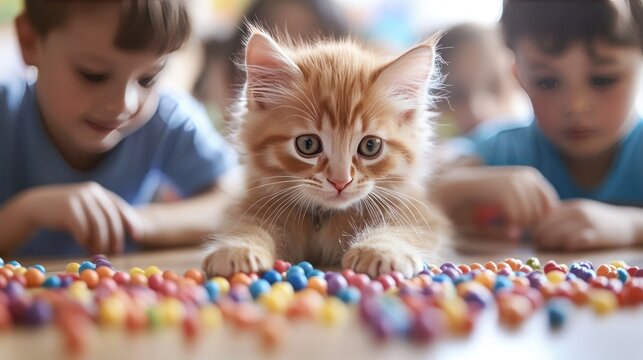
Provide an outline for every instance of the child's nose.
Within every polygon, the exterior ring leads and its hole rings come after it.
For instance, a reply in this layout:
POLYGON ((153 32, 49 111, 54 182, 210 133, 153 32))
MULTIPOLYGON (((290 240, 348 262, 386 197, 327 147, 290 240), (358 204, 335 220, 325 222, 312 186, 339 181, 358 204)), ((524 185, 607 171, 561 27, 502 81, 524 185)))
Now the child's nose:
POLYGON ((569 116, 580 115, 586 115, 589 111, 591 105, 591 101, 588 92, 584 90, 580 89, 576 89, 569 92, 565 103, 564 108, 565 115, 569 116))
POLYGON ((121 118, 125 118, 137 113, 139 106, 139 95, 136 86, 132 85, 126 85, 115 88, 110 97, 107 106, 107 110, 115 116, 121 118))

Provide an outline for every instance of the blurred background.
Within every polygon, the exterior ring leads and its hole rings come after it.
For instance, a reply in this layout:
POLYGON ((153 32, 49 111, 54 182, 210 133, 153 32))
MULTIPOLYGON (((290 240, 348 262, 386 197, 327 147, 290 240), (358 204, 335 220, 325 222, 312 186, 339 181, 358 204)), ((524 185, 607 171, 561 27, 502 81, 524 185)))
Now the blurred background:
MULTIPOLYGON (((186 0, 191 7, 194 30, 193 40, 176 55, 162 79, 162 85, 182 89, 191 93, 205 104, 215 125, 221 130, 226 114, 226 110, 243 80, 243 74, 232 64, 242 53, 243 18, 248 19, 304 38, 321 34, 325 36, 351 36, 379 49, 393 53, 398 52, 439 30, 449 30, 440 46, 444 49, 442 70, 447 76, 444 90, 437 94, 444 99, 440 103, 440 133, 445 137, 467 134, 481 122, 491 120, 524 119, 530 116, 529 105, 513 80, 510 71, 512 58, 494 28, 501 15, 502 0, 228 0, 186 0), (449 31, 455 26, 457 30, 449 31)), ((0 0, 0 79, 20 73, 34 77, 34 70, 24 68, 13 32, 13 17, 20 11, 23 0, 0 0)), ((639 99, 638 106, 643 113, 643 99, 639 99)))

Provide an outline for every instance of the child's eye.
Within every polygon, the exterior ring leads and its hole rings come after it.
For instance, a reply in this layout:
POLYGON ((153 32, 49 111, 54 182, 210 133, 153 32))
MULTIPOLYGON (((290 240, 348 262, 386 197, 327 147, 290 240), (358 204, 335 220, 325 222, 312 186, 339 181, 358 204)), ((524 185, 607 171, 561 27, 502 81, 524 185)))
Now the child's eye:
POLYGON ((156 82, 156 76, 152 77, 148 77, 141 79, 138 81, 139 85, 145 88, 148 88, 153 86, 156 82))
POLYGON ((558 81, 559 80, 557 80, 553 78, 547 78, 537 81, 537 85, 541 88, 547 90, 549 90, 554 88, 560 85, 558 81))
POLYGON ((79 71, 79 72, 83 79, 84 79, 89 82, 94 83, 100 83, 105 81, 108 79, 108 75, 106 74, 92 73, 83 71, 79 71))
POLYGON ((596 76, 598 77, 593 77, 590 79, 590 83, 594 86, 599 87, 605 87, 614 84, 616 81, 616 79, 611 77, 604 77, 596 76))

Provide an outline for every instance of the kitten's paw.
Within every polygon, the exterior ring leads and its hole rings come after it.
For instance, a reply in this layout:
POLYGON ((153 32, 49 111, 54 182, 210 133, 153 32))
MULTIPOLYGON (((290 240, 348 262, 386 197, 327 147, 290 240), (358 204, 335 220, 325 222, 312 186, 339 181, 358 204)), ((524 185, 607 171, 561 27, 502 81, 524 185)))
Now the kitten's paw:
POLYGON ((269 251, 259 246, 237 246, 233 247, 222 247, 211 250, 202 262, 202 268, 208 276, 229 276, 238 272, 246 272, 244 273, 264 271, 271 268, 274 261, 273 257, 269 251))
POLYGON ((346 252, 342 260, 342 267, 349 268, 359 273, 365 273, 372 277, 375 277, 380 274, 384 274, 396 271, 402 273, 405 277, 409 278, 423 270, 423 263, 422 258, 418 256, 411 251, 406 249, 393 249, 390 247, 382 247, 366 245, 357 245, 346 252))

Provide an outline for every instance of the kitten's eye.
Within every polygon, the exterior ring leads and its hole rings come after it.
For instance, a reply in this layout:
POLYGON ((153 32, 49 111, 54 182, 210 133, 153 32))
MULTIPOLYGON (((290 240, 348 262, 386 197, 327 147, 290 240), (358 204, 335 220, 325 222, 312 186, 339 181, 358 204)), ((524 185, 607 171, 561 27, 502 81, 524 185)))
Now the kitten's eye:
POLYGON ((322 152, 322 144, 320 138, 316 135, 310 134, 298 136, 295 141, 296 148, 299 154, 304 157, 313 157, 322 152))
POLYGON ((382 146, 382 141, 380 138, 373 136, 365 136, 361 141, 358 147, 358 153, 363 156, 369 158, 373 158, 377 156, 381 152, 382 146))

